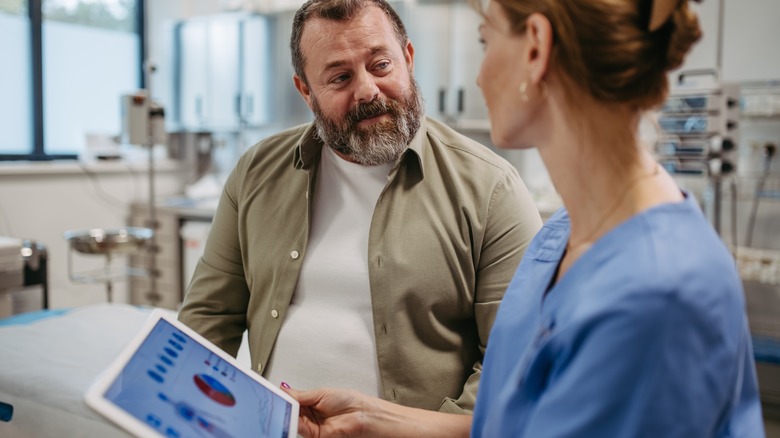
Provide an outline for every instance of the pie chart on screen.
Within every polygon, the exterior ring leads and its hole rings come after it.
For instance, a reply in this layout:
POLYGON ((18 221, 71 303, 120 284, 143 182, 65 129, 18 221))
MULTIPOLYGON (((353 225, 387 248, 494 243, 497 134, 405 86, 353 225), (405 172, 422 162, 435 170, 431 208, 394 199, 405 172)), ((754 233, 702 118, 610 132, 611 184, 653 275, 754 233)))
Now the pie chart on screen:
POLYGON ((205 395, 217 403, 221 404, 221 405, 230 407, 236 404, 235 398, 231 392, 215 378, 205 374, 196 374, 193 378, 196 385, 205 395))

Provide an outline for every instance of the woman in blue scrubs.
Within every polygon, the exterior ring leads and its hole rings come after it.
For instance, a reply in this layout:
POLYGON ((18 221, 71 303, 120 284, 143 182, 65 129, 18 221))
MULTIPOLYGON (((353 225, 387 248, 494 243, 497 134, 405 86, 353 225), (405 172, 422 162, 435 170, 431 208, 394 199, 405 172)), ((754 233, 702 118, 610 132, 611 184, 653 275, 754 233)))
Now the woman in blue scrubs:
POLYGON ((486 52, 478 79, 490 113, 492 141, 501 148, 537 148, 565 207, 552 216, 531 244, 505 296, 492 329, 473 418, 416 410, 342 390, 293 391, 302 404, 300 432, 305 436, 449 436, 504 437, 762 437, 764 433, 742 288, 733 259, 701 212, 692 194, 681 190, 657 162, 638 136, 641 115, 663 103, 668 92, 667 73, 681 65, 688 50, 701 35, 698 20, 685 0, 489 0, 480 31, 486 52))

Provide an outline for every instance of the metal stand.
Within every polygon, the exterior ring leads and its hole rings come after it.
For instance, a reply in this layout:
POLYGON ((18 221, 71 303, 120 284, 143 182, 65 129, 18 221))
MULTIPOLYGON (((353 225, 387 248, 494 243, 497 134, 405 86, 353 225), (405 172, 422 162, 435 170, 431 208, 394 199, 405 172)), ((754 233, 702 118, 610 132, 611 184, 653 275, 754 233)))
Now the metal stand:
POLYGON ((125 228, 109 230, 97 229, 82 231, 70 231, 65 233, 65 238, 69 241, 71 250, 87 254, 99 254, 105 257, 104 269, 96 271, 77 274, 73 270, 72 251, 68 255, 68 271, 71 280, 83 283, 105 283, 108 302, 112 300, 114 281, 131 276, 142 276, 150 278, 150 289, 145 296, 151 305, 157 305, 162 299, 157 290, 157 278, 159 274, 156 265, 157 242, 155 236, 159 227, 156 216, 154 163, 155 123, 161 121, 164 115, 163 109, 151 100, 151 74, 156 70, 155 66, 147 61, 144 66, 147 89, 124 100, 126 114, 122 121, 128 125, 123 128, 129 139, 128 143, 144 146, 148 149, 149 217, 145 228, 125 228), (148 252, 147 269, 137 269, 126 266, 118 270, 111 265, 113 255, 122 253, 129 254, 140 250, 143 245, 148 252))
POLYGON ((158 250, 156 239, 156 235, 159 228, 156 215, 154 159, 154 135, 152 119, 158 116, 162 116, 162 109, 155 113, 151 108, 152 104, 151 77, 156 70, 156 66, 147 60, 144 64, 145 79, 147 95, 150 107, 148 128, 147 133, 147 141, 145 145, 148 149, 149 203, 149 220, 145 225, 153 231, 148 248, 148 268, 150 282, 149 290, 146 294, 146 297, 152 305, 156 305, 160 302, 162 298, 157 289, 157 283, 158 271, 156 265, 156 254, 158 250))

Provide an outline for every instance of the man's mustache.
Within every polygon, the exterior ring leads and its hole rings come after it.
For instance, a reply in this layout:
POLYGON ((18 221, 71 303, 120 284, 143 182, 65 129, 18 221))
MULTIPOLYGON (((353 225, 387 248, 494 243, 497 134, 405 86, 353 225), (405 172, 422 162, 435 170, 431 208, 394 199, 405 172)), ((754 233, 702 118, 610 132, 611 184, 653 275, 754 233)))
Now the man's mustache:
POLYGON ((371 102, 360 104, 348 112, 347 117, 348 122, 353 126, 363 120, 390 113, 393 114, 397 114, 395 102, 389 102, 383 99, 378 98, 371 102))

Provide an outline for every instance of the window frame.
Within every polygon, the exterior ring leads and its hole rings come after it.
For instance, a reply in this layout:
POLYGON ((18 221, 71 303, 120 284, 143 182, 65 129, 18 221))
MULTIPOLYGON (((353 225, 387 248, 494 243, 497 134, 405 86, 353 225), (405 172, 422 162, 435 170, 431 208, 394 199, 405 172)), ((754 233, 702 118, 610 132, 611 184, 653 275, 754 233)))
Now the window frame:
MULTIPOLYGON (((0 161, 35 161, 74 160, 78 159, 78 154, 48 154, 45 149, 44 138, 44 101, 45 97, 43 91, 43 19, 42 6, 43 0, 27 0, 28 15, 30 22, 30 59, 32 74, 32 132, 33 146, 31 152, 26 154, 8 154, 0 153, 0 161)), ((136 29, 139 40, 139 50, 137 64, 139 75, 139 88, 145 88, 144 60, 146 59, 147 48, 146 27, 146 0, 135 0, 136 10, 136 29)))

